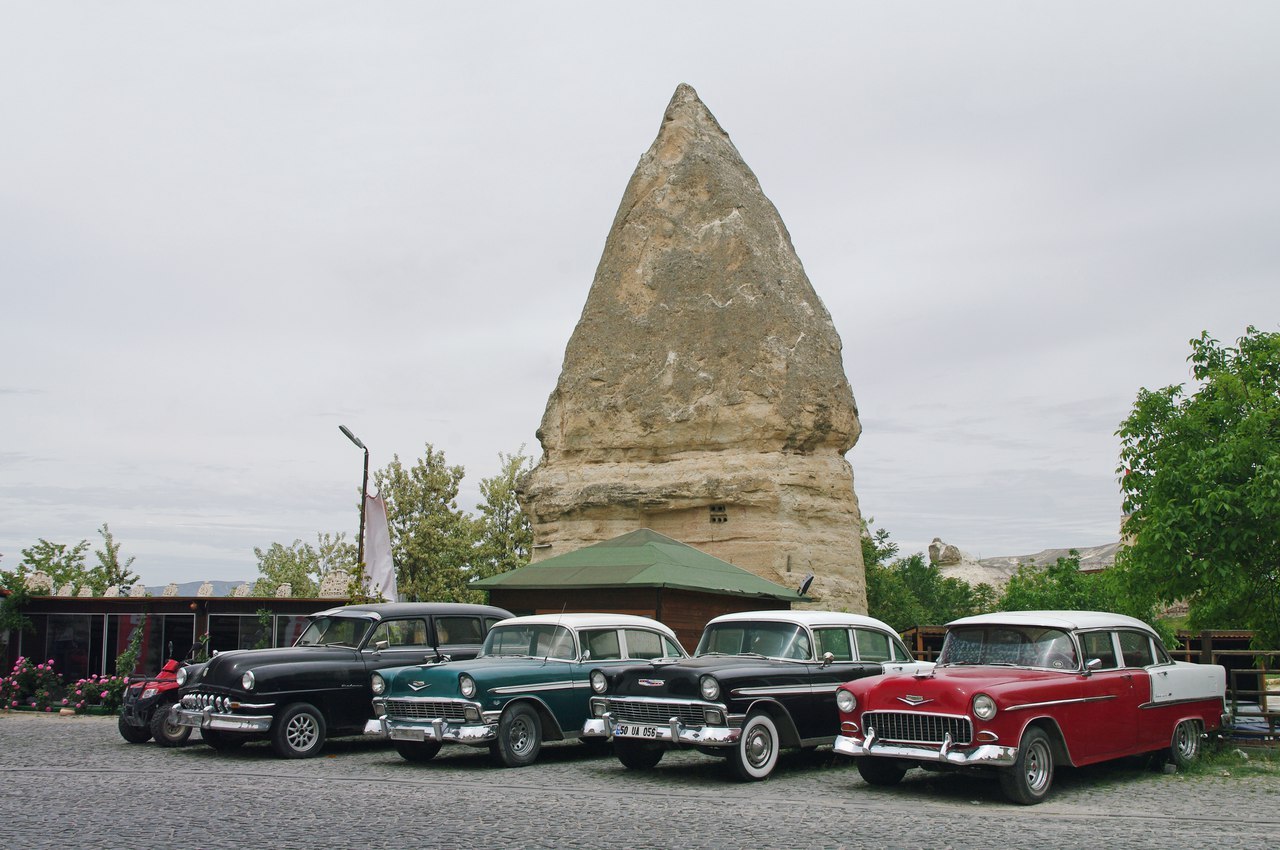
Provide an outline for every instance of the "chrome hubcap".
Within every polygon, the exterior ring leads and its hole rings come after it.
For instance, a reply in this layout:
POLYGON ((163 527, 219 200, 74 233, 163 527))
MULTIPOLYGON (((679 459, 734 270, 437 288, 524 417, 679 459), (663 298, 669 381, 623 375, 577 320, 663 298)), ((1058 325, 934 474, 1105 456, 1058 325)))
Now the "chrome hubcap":
POLYGON ((313 718, 308 715, 300 714, 290 720, 286 730, 286 738, 291 747, 297 750, 304 750, 313 745, 318 736, 318 729, 313 718))
POLYGON ((772 753, 772 740, 767 730, 761 727, 757 727, 751 731, 745 746, 745 753, 748 761, 754 768, 759 768, 768 763, 772 753))
POLYGON ((531 739, 530 730, 527 721, 523 719, 519 719, 512 723, 508 740, 512 750, 522 754, 530 748, 531 744, 531 739))

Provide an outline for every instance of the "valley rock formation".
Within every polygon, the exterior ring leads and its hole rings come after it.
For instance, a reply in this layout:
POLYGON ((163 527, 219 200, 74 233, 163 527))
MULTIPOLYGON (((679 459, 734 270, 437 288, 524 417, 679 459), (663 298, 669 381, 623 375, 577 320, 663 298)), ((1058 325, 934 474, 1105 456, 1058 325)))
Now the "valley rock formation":
POLYGON ((647 526, 793 589, 811 572, 817 576, 810 594, 820 606, 866 612, 865 581, 859 541, 860 517, 851 468, 844 456, 861 433, 857 408, 843 368, 839 335, 796 255, 787 228, 729 138, 689 85, 678 87, 666 111, 657 138, 641 158, 627 186, 537 435, 544 454, 522 484, 519 500, 533 522, 536 561, 647 526))

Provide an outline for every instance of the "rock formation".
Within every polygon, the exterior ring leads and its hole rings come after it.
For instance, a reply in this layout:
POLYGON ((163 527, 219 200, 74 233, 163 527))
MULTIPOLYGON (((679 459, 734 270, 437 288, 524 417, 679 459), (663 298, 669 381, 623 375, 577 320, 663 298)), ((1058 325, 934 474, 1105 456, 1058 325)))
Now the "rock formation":
POLYGON ((842 365, 840 338, 795 253, 787 228, 730 140, 690 86, 679 86, 666 111, 657 139, 641 158, 622 199, 579 322, 568 343, 558 384, 551 395, 538 434, 544 455, 521 486, 520 498, 534 525, 535 559, 570 551, 642 527, 652 528, 781 584, 796 587, 808 571, 817 577, 810 594, 823 606, 865 611, 865 581, 859 541, 860 517, 850 466, 844 456, 861 433, 856 406, 842 365))
POLYGON ((953 545, 945 543, 935 536, 928 548, 928 555, 931 563, 940 566, 948 566, 961 563, 964 557, 959 548, 953 545))

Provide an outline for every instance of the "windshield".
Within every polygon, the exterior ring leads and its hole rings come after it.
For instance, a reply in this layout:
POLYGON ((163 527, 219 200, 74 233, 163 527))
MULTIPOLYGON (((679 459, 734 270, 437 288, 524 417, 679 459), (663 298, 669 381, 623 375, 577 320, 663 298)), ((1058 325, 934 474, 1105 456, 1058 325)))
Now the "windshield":
POLYGON ((1001 626, 974 626, 954 628, 948 631, 938 662, 939 666, 954 665, 990 665, 1028 667, 1058 670, 1075 670, 1079 667, 1076 649, 1071 637, 1064 631, 1050 628, 1001 626))
POLYGON ((575 660, 577 655, 572 633, 569 629, 553 624, 514 624, 497 626, 489 633, 480 656, 530 657, 575 660))
POLYGON ((758 655, 764 657, 807 660, 812 659, 810 638, 806 630, 794 624, 776 622, 734 621, 709 625, 704 632, 695 654, 699 656, 706 655, 758 655))
POLYGON ((360 618, 331 616, 312 619, 294 645, 299 646, 332 645, 358 647, 371 621, 360 618))

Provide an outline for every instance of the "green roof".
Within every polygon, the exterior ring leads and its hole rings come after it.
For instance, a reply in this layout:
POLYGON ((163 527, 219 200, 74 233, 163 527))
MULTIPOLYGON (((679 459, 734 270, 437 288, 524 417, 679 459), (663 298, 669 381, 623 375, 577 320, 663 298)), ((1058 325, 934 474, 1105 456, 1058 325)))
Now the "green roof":
POLYGON ((732 564, 649 529, 640 529, 612 539, 557 556, 505 573, 471 582, 468 586, 476 589, 646 587, 663 587, 725 595, 759 597, 795 602, 805 599, 795 591, 766 580, 732 564))

